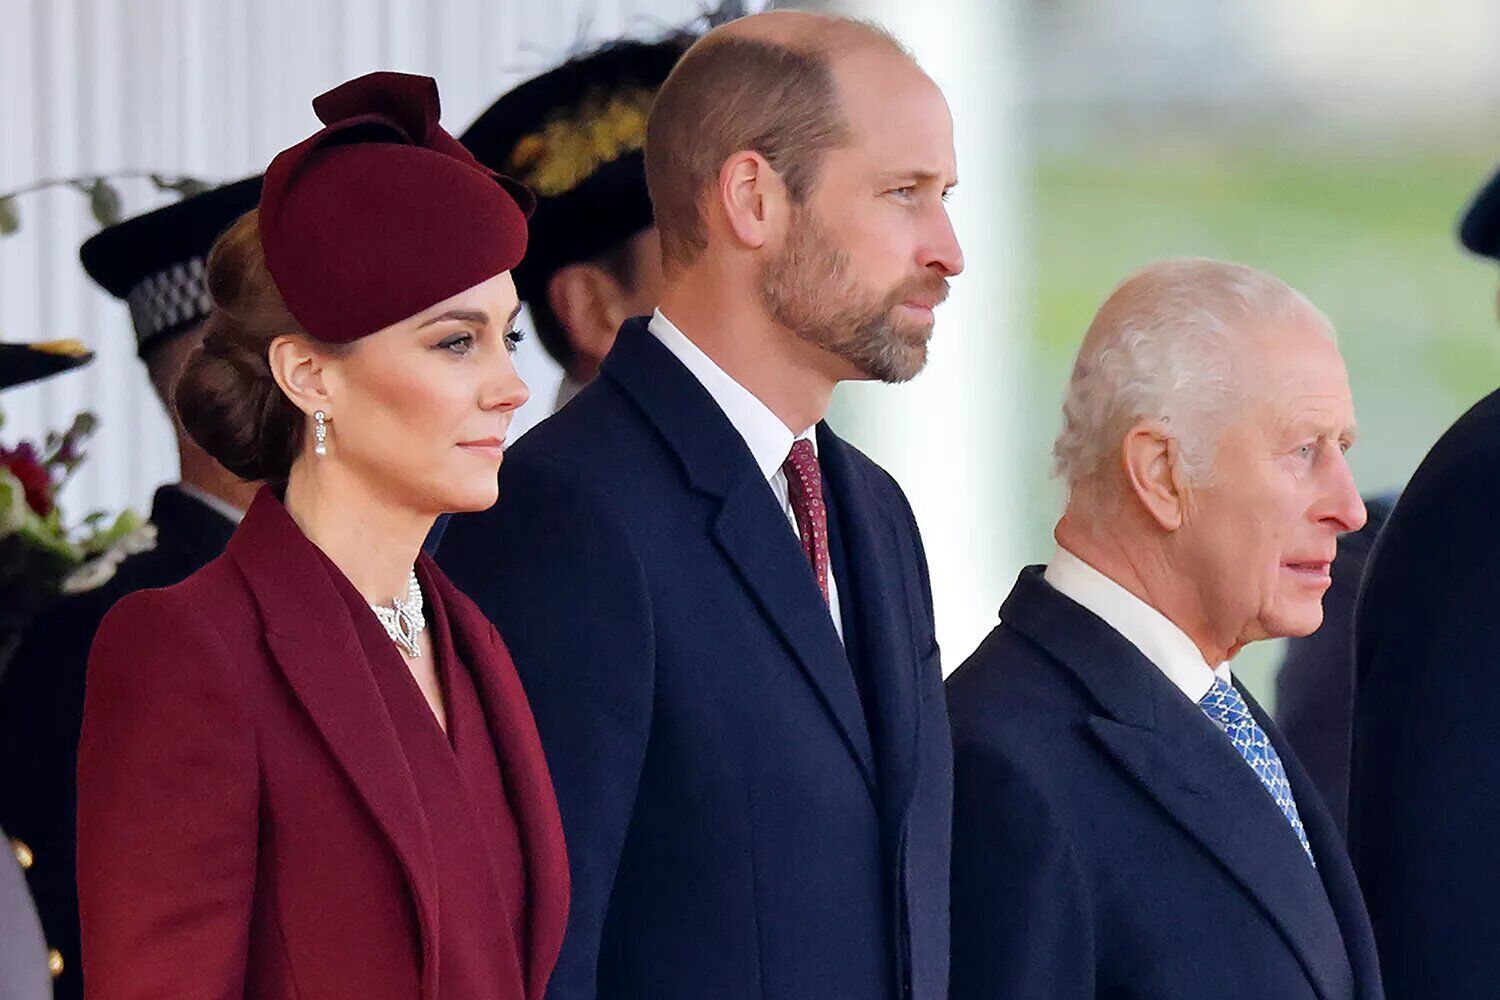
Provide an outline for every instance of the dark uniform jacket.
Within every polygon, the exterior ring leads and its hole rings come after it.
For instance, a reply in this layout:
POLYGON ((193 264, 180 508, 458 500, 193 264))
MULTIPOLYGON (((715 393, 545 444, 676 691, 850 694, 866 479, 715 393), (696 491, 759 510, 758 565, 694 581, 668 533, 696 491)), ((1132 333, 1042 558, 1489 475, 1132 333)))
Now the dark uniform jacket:
POLYGON ((1495 530, 1500 496, 1500 391, 1477 403, 1435 444, 1404 490, 1371 554, 1355 616, 1355 709, 1349 824, 1351 851, 1370 906, 1387 988, 1393 998, 1440 996, 1445 1000, 1475 1000, 1500 995, 1500 893, 1496 892, 1500 837, 1500 766, 1496 762, 1495 707, 1500 700, 1500 539, 1495 530))
POLYGON ((121 598, 137 590, 175 585, 222 553, 235 525, 219 512, 175 486, 163 486, 155 495, 150 517, 158 532, 155 549, 125 559, 114 577, 99 588, 59 601, 31 623, 4 678, 0 678, 0 826, 30 849, 34 860, 27 874, 48 943, 62 955, 62 971, 55 983, 56 1000, 80 1000, 82 993, 75 869, 75 777, 88 651, 104 614, 121 598))
POLYGON ((1365 499, 1368 519, 1363 529, 1340 536, 1331 572, 1332 583, 1323 600, 1323 624, 1311 635, 1289 640, 1281 667, 1276 678, 1276 721, 1317 787, 1341 831, 1346 829, 1354 690, 1354 607, 1370 552, 1395 503, 1393 495, 1365 499))

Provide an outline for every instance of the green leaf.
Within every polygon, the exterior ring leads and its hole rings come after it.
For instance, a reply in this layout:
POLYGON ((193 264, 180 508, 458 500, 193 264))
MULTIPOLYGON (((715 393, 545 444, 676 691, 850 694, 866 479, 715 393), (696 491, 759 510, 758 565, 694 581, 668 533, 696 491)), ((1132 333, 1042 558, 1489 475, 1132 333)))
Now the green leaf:
POLYGON ((17 533, 19 537, 37 552, 60 566, 72 566, 81 563, 85 556, 84 551, 64 535, 58 535, 42 524, 28 524, 23 525, 17 533))
POLYGON ((0 201, 0 236, 7 236, 19 232, 20 224, 19 210, 14 197, 2 197, 0 201))
POLYGON ((175 183, 174 188, 184 200, 206 192, 211 189, 211 185, 199 179, 190 177, 182 177, 175 183))
POLYGON ((151 173, 150 180, 158 190, 176 192, 182 199, 186 199, 211 189, 212 185, 199 179, 189 176, 182 176, 170 179, 165 175, 157 173, 151 173))
POLYGON ((18 531, 31 512, 25 501, 23 486, 9 469, 0 468, 0 540, 18 531))
POLYGON ((121 221, 123 214, 123 204, 119 192, 104 178, 95 178, 87 190, 92 214, 101 227, 113 226, 121 221))

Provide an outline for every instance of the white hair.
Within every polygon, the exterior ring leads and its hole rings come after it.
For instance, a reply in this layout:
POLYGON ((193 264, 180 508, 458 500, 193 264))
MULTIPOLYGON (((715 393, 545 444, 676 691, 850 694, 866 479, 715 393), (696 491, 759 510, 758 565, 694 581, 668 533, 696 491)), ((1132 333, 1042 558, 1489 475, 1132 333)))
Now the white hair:
POLYGON ((1152 262, 1131 275, 1112 292, 1096 314, 1077 355, 1064 400, 1062 429, 1054 444, 1055 473, 1075 492, 1117 461, 1125 434, 1142 421, 1161 421, 1178 442, 1184 472, 1195 485, 1209 481, 1219 436, 1235 415, 1246 380, 1235 371, 1239 342, 1247 335, 1268 327, 1310 319, 1330 341, 1335 337, 1331 322, 1304 296, 1275 276, 1243 265, 1201 258, 1179 258, 1152 262))

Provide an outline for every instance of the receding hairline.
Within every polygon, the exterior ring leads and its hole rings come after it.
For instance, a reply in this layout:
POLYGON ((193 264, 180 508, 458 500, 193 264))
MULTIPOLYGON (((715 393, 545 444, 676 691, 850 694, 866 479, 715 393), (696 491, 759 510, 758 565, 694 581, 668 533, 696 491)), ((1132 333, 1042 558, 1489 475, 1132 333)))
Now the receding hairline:
POLYGON ((645 156, 647 182, 655 210, 665 271, 690 263, 707 245, 707 227, 699 199, 731 155, 748 150, 762 154, 782 177, 793 200, 799 203, 811 192, 823 154, 850 143, 850 130, 841 65, 846 56, 883 51, 911 59, 896 39, 878 25, 840 17, 796 11, 776 11, 737 20, 712 31, 684 53, 657 94, 647 125, 645 156))
POLYGON ((740 18, 713 29, 688 48, 686 55, 728 41, 736 40, 773 46, 800 54, 829 57, 868 47, 882 47, 896 51, 910 58, 910 52, 888 31, 874 22, 855 18, 807 11, 780 10, 765 12, 740 18))
POLYGON ((1321 341, 1337 355, 1337 337, 1330 321, 1310 299, 1278 276, 1247 265, 1204 258, 1178 257, 1151 262, 1128 275, 1102 302, 1078 351, 1063 402, 1064 425, 1054 443, 1055 472, 1068 481, 1070 492, 1108 490, 1104 476, 1120 434, 1129 426, 1181 411, 1197 415, 1179 428, 1185 455, 1196 469, 1213 462, 1219 434, 1235 410, 1258 398, 1255 348, 1289 335, 1321 341))
POLYGON ((1112 290, 1093 317, 1079 352, 1097 349, 1099 342, 1116 340, 1132 319, 1161 315, 1176 298, 1179 305, 1205 310, 1225 321, 1234 323, 1243 335, 1253 335, 1266 320, 1293 313, 1307 319, 1329 339, 1336 342, 1336 332, 1329 318, 1304 294, 1274 274, 1248 265, 1203 257, 1173 257, 1150 262, 1133 271, 1112 290), (1250 301, 1244 293, 1253 287, 1257 301, 1250 301))
POLYGON ((717 27, 700 38, 683 53, 678 66, 689 65, 715 49, 734 44, 758 46, 822 63, 837 96, 835 111, 847 125, 848 117, 844 104, 846 83, 840 72, 840 60, 854 56, 875 53, 900 57, 925 76, 913 53, 890 31, 872 20, 807 11, 777 10, 743 17, 717 27))

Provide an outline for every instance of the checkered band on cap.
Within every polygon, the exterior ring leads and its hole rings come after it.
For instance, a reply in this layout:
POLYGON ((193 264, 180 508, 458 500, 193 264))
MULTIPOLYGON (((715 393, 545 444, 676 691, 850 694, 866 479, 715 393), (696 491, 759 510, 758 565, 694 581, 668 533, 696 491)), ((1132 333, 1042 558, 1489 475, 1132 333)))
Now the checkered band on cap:
POLYGON ((162 333, 201 321, 211 310, 212 300, 205 283, 205 260, 200 256, 177 263, 148 277, 135 286, 127 295, 127 301, 139 341, 143 343, 162 333))

